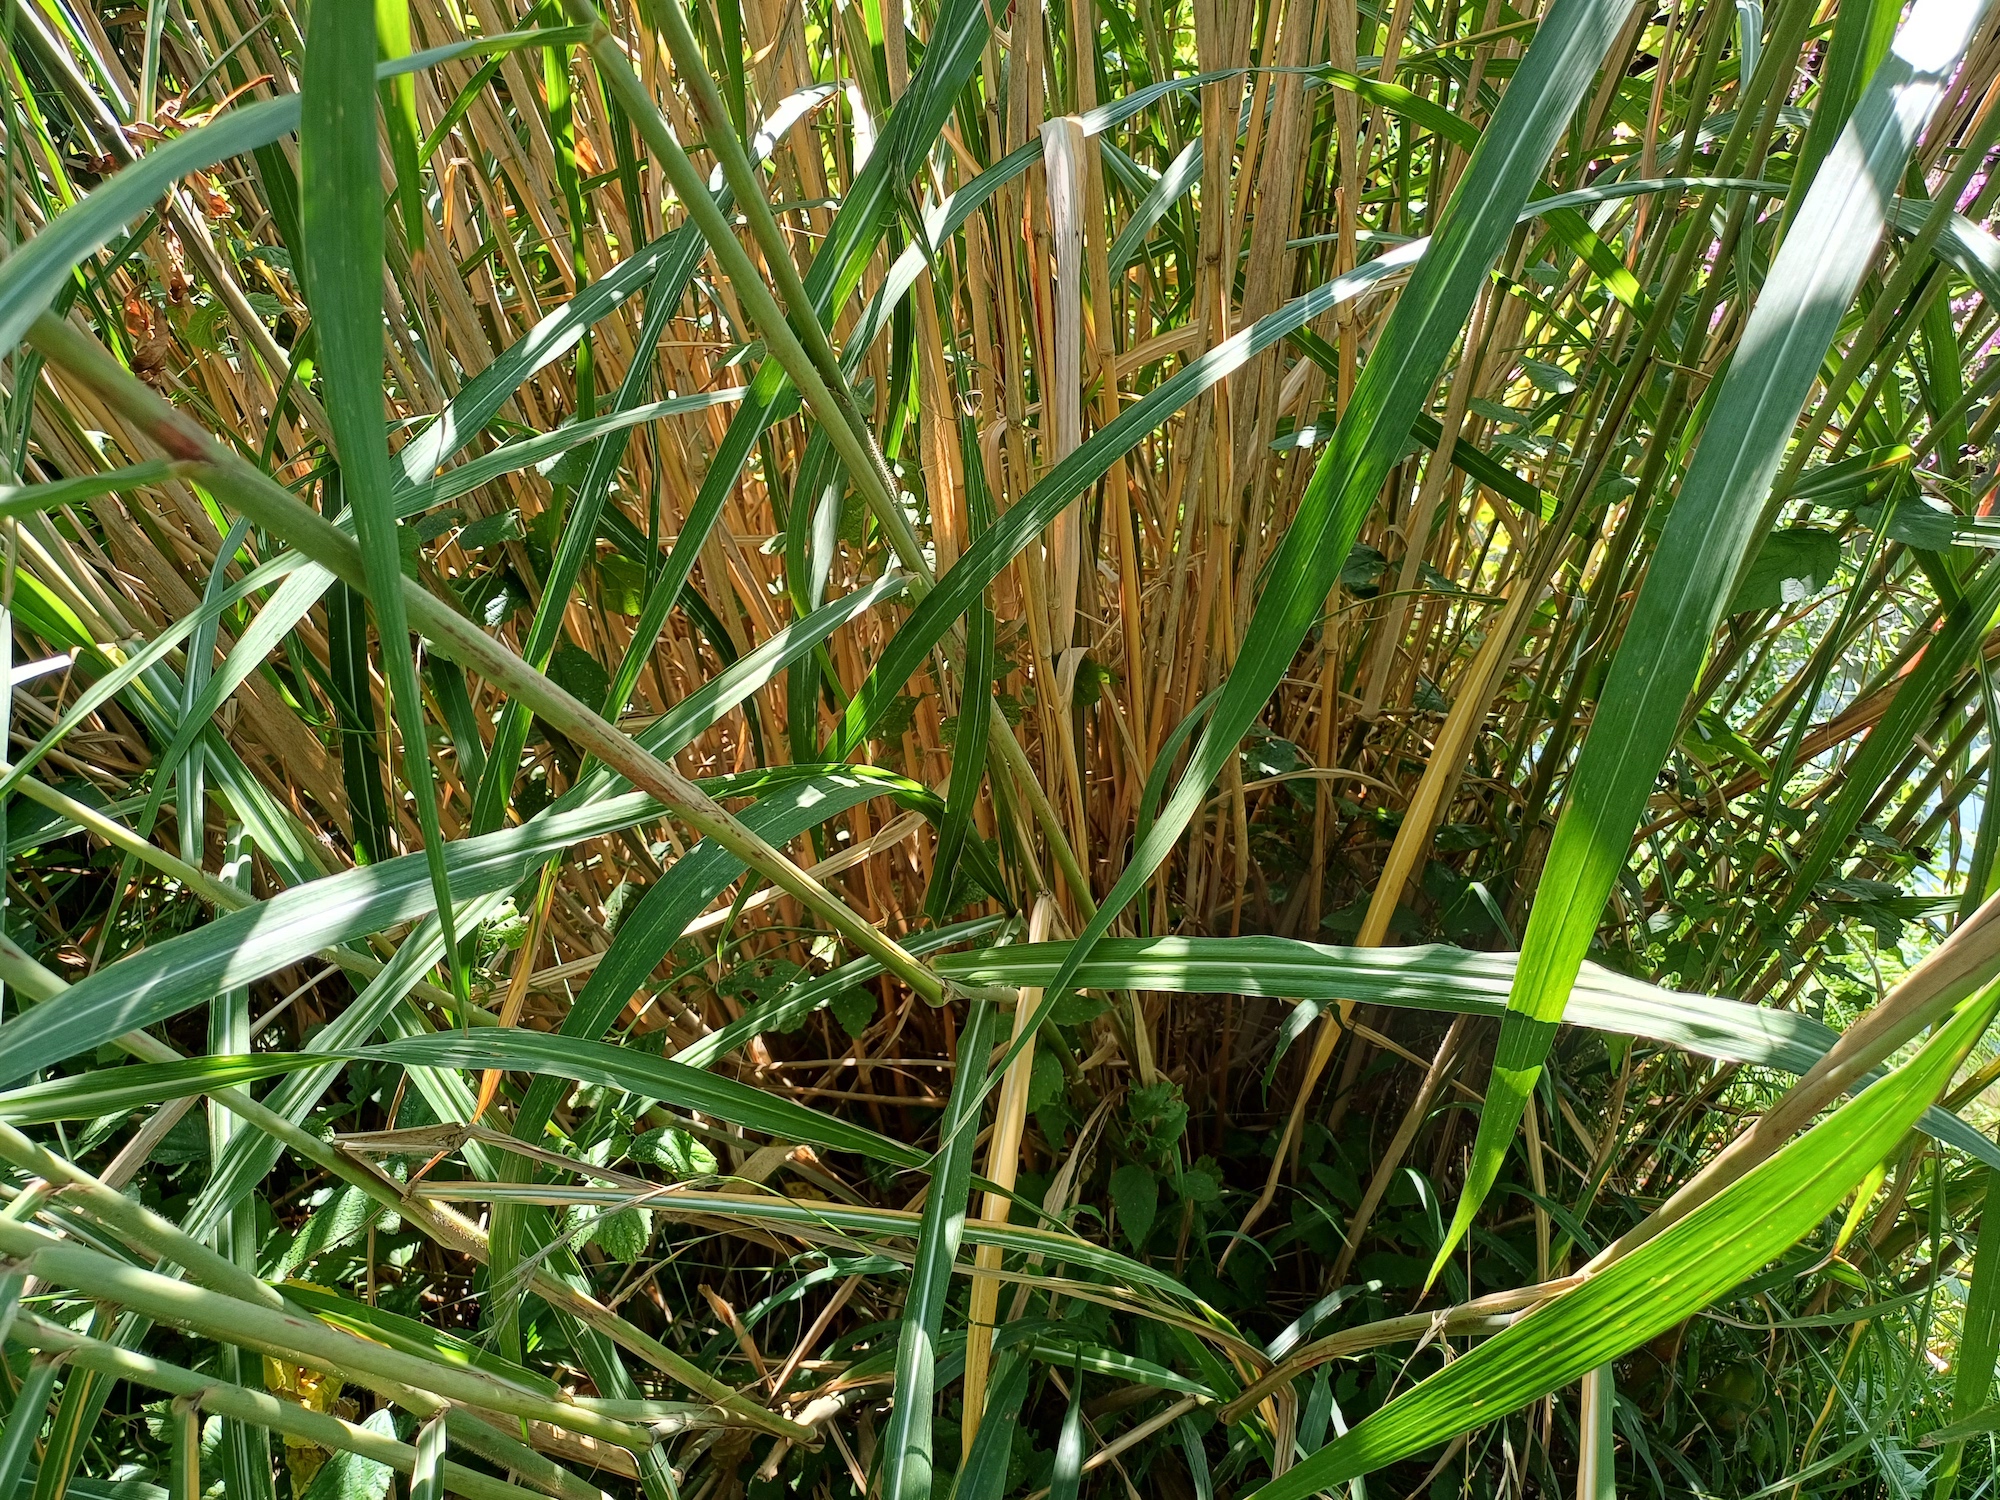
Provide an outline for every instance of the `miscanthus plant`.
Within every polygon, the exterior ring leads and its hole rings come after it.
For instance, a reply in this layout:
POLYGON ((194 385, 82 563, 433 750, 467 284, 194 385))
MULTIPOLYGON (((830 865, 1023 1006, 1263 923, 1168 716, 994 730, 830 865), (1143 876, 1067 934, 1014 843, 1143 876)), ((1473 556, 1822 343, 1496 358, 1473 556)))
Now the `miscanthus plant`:
POLYGON ((1429 0, 1093 5, 930 0, 7 0, 0 11, 0 509, 6 902, 0 945, 0 1496, 839 1498, 1980 1495, 2000 1468, 2000 1146, 1995 1146, 2000 555, 1999 11, 1971 0, 1429 0))

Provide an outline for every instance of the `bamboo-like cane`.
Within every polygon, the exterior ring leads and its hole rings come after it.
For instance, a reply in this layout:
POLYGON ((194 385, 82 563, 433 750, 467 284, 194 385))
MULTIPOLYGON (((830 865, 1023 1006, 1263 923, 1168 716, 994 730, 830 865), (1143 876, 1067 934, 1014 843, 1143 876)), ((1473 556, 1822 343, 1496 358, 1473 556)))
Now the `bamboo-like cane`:
MULTIPOLYGON (((979 1273, 999 1270, 1001 1253, 997 1246, 980 1246, 975 1253, 965 1358, 963 1452, 969 1457, 984 1410, 1000 1284, 998 1277, 979 1273)), ((1017 1178, 1034 1058, 1033 1038, 1026 1040, 1003 1080, 995 1124, 989 1141, 984 1175, 1002 1190, 1011 1191, 1017 1178)), ((1029 942, 1046 941, 1056 913, 1053 900, 1045 894, 1038 899, 1030 919, 1029 942)), ((1015 1006, 1015 1041, 1019 1041, 1041 999, 1041 990, 1023 990, 1015 1006)), ((1003 1192, 987 1191, 982 1200, 979 1218, 991 1222, 1006 1222, 1010 1204, 1003 1192)))

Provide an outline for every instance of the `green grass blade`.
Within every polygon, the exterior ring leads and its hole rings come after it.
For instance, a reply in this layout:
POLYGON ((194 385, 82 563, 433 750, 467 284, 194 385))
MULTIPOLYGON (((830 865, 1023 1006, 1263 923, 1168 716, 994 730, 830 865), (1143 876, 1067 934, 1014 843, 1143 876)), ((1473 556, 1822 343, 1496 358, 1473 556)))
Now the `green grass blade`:
MULTIPOLYGON (((401 1002, 442 957, 443 947, 436 921, 423 919, 385 966, 329 1024, 310 1036, 298 1056, 305 1060, 262 1101, 271 1115, 295 1127, 303 1126, 326 1091, 344 1071, 343 1052, 365 1045, 393 1018, 401 1002)), ((276 1132, 239 1133, 224 1156, 215 1161, 209 1179, 186 1214, 188 1226, 206 1228, 251 1194, 281 1159, 287 1144, 276 1132)), ((463 911, 469 927, 496 914, 506 898, 506 888, 467 903, 463 911)))
MULTIPOLYGON (((0 1024, 0 1082, 14 1083, 32 1072, 179 1013, 222 990, 242 986, 323 949, 432 913, 437 890, 424 855, 408 855, 300 886, 188 933, 148 947, 92 973, 54 1001, 0 1024)), ((657 804, 640 794, 629 794, 589 808, 444 847, 447 891, 463 899, 511 888, 535 864, 569 843, 610 832, 658 815, 657 804)))
POLYGON ((299 127, 301 106, 299 96, 287 95, 234 109, 164 144, 112 176, 0 263, 0 349, 13 350, 23 339, 36 316, 44 312, 76 265, 107 245, 125 224, 149 210, 177 180, 277 140, 299 127))
POLYGON ((171 1447, 167 1489, 171 1500, 199 1500, 204 1491, 201 1470, 201 1441, 202 1417, 198 1406, 191 1401, 177 1400, 169 1407, 169 1424, 171 1447))
POLYGON ((295 555, 285 555, 264 564, 189 615, 166 627, 142 648, 132 653, 79 694, 48 732, 22 754, 0 780, 0 796, 8 793, 46 754, 108 702, 143 679, 206 622, 217 619, 224 610, 306 565, 295 555))
POLYGON ((1026 1354, 1011 1349, 997 1357, 988 1388, 984 1414, 957 1481, 953 1500, 1000 1500, 1005 1491, 1013 1444, 1018 1429, 1018 1414, 1028 1392, 1033 1366, 1026 1354))
MULTIPOLYGON (((972 822, 985 778, 995 663, 997 625, 992 611, 983 596, 967 611, 965 652, 959 684, 959 709, 945 813, 934 855, 932 883, 926 894, 926 911, 937 922, 951 911, 960 881, 960 860, 969 837, 977 838, 972 822)), ((969 540, 975 543, 992 528, 996 507, 989 489, 964 362, 955 362, 956 389, 960 405, 955 425, 964 476, 969 540)), ((934 277, 940 323, 957 345, 949 298, 944 295, 945 274, 934 277)))
MULTIPOLYGON (((1518 956, 1425 944, 1398 948, 1346 948, 1264 936, 1232 938, 1104 939, 1093 948, 1070 981, 1080 988, 1208 995, 1221 993, 1328 1004, 1342 1000, 1502 1019, 1518 970, 1518 956)), ((1651 1041, 1699 1056, 1801 1075, 1810 1070, 1838 1040, 1839 1032, 1804 1014, 1664 988, 1586 962, 1571 985, 1562 1020, 1603 1033, 1651 1041)), ((990 947, 939 956, 932 967, 955 983, 1047 988, 1062 972, 1076 945, 1057 942, 990 947)), ((1990 1164, 2000 1167, 2000 1145, 1949 1111, 1933 1107, 1919 1123, 1928 1134, 1990 1164)))
MULTIPOLYGON (((34 318, 47 308, 75 267, 112 240, 122 226, 154 207, 169 185, 228 159, 272 144, 300 127, 303 95, 290 94, 233 108, 213 120, 179 134, 112 175, 8 257, 0 271, 0 348, 11 350, 21 342, 34 318)), ((390 79, 479 50, 514 47, 541 40, 543 33, 515 33, 432 49, 376 67, 372 50, 362 78, 390 79)))
MULTIPOLYGON (((836 548, 843 490, 834 473, 831 446, 817 428, 809 438, 792 483, 785 521, 785 578, 795 617, 803 618, 823 603, 836 548)), ((804 656, 787 674, 787 737, 792 759, 815 758, 819 751, 819 708, 827 677, 820 653, 804 656)))
MULTIPOLYGON (((272 1457, 265 1429, 226 1419, 221 1429, 227 1493, 249 1500, 273 1500, 272 1457)), ((250 991, 240 987, 221 992, 209 1006, 208 1052, 212 1055, 249 1055, 253 1046, 250 991)), ((258 1272, 258 1204, 246 1197, 215 1225, 210 1238, 216 1250, 252 1280, 258 1272)), ((210 1160, 218 1159, 238 1135, 250 1133, 244 1123, 216 1100, 208 1104, 210 1160)), ((248 894, 252 848, 239 826, 230 829, 222 871, 248 894)), ((227 1347, 221 1352, 220 1373, 233 1383, 245 1383, 245 1362, 239 1350, 227 1347)), ((215 576, 219 577, 230 548, 219 558, 215 576)), ((234 527, 229 540, 237 539, 234 527)))
MULTIPOLYGON (((176 1397, 198 1426, 200 1410, 210 1410, 290 1436, 307 1446, 357 1455, 407 1473, 414 1469, 414 1450, 383 1433, 280 1398, 264 1390, 234 1385, 38 1319, 24 1326, 24 1339, 32 1347, 60 1356, 80 1370, 96 1374, 107 1388, 112 1381, 126 1381, 176 1397)), ((471 1500, 538 1500, 538 1493, 449 1462, 443 1466, 450 1490, 471 1500)), ((81 1485, 69 1486, 69 1493, 87 1493, 81 1485)), ((197 1475, 195 1494, 202 1493, 197 1475)))
POLYGON ((854 754, 905 683, 954 625, 1021 551, 1040 536, 1057 514, 1095 483, 1114 462, 1201 394, 1301 327, 1423 260, 1429 243, 1420 240, 1390 252, 1294 301, 1209 350, 1095 432, 1007 510, 985 537, 972 545, 912 612, 888 644, 865 683, 850 702, 830 751, 837 756, 854 754))
MULTIPOLYGON (((396 201, 402 218, 405 247, 413 254, 423 251, 427 235, 419 152, 422 134, 417 112, 415 80, 409 71, 400 71, 378 84, 396 172, 396 201)), ((386 60, 397 61, 408 57, 412 50, 410 9, 405 0, 376 0, 376 20, 381 52, 386 60)))
POLYGON ((928 1155, 875 1132, 774 1096, 761 1089, 630 1048, 586 1038, 508 1028, 494 1028, 407 1038, 368 1049, 361 1055, 413 1067, 519 1071, 546 1078, 614 1087, 786 1140, 857 1153, 913 1169, 926 1164, 928 1155))
MULTIPOLYGON (((1068 1233, 978 1219, 964 1221, 962 1244, 995 1246, 1010 1254, 1041 1257, 1046 1262, 1080 1268, 1104 1282, 1107 1295, 1127 1300, 1143 1289, 1200 1311, 1205 1327, 1233 1340, 1237 1337, 1224 1318, 1170 1274, 1068 1233)), ((905 1211, 857 1207, 824 1201, 675 1189, 648 1204, 654 1212, 695 1216, 722 1216, 781 1226, 802 1236, 861 1236, 889 1241, 914 1239, 921 1228, 921 1215, 905 1211)), ((615 1187, 535 1185, 516 1183, 431 1183, 432 1195, 440 1201, 473 1201, 621 1205, 630 1200, 630 1188, 615 1187)), ((956 1274, 971 1275, 974 1268, 969 1258, 956 1264, 956 1274)))
POLYGON ((1813 118, 1800 151, 1795 180, 1808 188, 1843 130, 1863 90, 1887 54, 1904 8, 1895 0, 1858 0, 1838 7, 1814 103, 1813 118))
POLYGON ((2000 993, 1989 991, 1965 1003, 1911 1061, 1799 1137, 1710 1201, 1573 1290, 1545 1304, 1373 1414, 1285 1475, 1255 1491, 1252 1500, 1299 1500, 1489 1422, 1585 1375, 1702 1309, 1818 1227, 1871 1168, 1895 1147, 1981 1036, 2000 1004, 2000 993))
POLYGON ((159 483, 176 477, 179 472, 175 464, 161 459, 75 477, 28 485, 0 484, 0 518, 12 519, 61 506, 85 502, 142 485, 159 483))
POLYGON ((249 1055, 217 1055, 168 1063, 93 1068, 77 1075, 44 1081, 0 1094, 0 1121, 18 1125, 97 1119, 110 1114, 128 1112, 238 1084, 258 1081, 314 1064, 317 1060, 305 1054, 262 1053, 249 1055))
POLYGON ((54 1363, 44 1360, 33 1363, 14 1398, 14 1403, 4 1430, 0 1430, 0 1492, 18 1496, 23 1474, 36 1454, 35 1444, 43 1426, 42 1415, 54 1391, 58 1368, 54 1363))
MULTIPOLYGON (((813 316, 830 327, 854 291, 885 230, 895 221, 902 185, 934 147, 955 99, 980 61, 989 31, 985 6, 978 0, 955 0, 938 15, 924 59, 890 117, 883 136, 850 185, 802 283, 813 316)), ((774 359, 762 362, 741 408, 714 455, 669 567, 670 586, 663 584, 650 599, 616 682, 629 690, 645 651, 649 651, 700 544, 756 446, 758 435, 797 401, 784 368, 774 359)), ((860 330, 850 340, 843 361, 850 373, 873 334, 860 330)), ((897 291, 878 299, 886 307, 907 290, 924 258, 915 252, 904 258, 913 264, 897 291)), ((1012 165, 1006 177, 1018 175, 1040 151, 1038 140, 1031 153, 1012 165)), ((1004 179, 988 171, 980 180, 990 195, 1004 179)), ((884 323, 864 319, 863 330, 878 330, 884 323)))
POLYGON ((457 498, 509 474, 540 465, 584 445, 666 417, 692 414, 741 401, 746 389, 731 387, 613 409, 593 417, 565 422, 549 431, 518 438, 446 470, 425 484, 404 486, 398 497, 398 514, 406 518, 457 498))
POLYGON ((445 1415, 441 1414, 425 1424, 418 1433, 409 1487, 410 1500, 444 1500, 446 1485, 444 1457, 446 1449, 447 1427, 445 1415))
MULTIPOLYGON (((562 632, 562 622, 585 563, 595 559, 599 521, 630 432, 617 426, 598 439, 585 475, 563 515, 562 529, 521 654, 536 670, 545 670, 562 632)), ((473 832, 488 832, 502 825, 518 773, 521 753, 534 719, 519 699, 507 701, 474 798, 473 832)), ((637 349, 655 351, 684 288, 674 280, 671 260, 662 266, 650 287, 637 349)), ((654 380, 655 364, 650 356, 633 359, 614 401, 613 414, 628 412, 639 404, 654 380)), ((579 349, 578 382, 587 381, 587 339, 579 349)))
POLYGON ((1189 192, 1202 175, 1203 157, 1201 140, 1198 136, 1183 147, 1134 211, 1114 241, 1108 255, 1109 272, 1116 277, 1141 253, 1146 237, 1179 198, 1189 192))
POLYGON ((1049 1485, 1049 1500, 1077 1500, 1082 1478, 1084 1455, 1082 1396, 1084 1387, 1083 1372, 1080 1362, 1073 1371, 1068 1403, 1058 1437, 1049 1485))
MULTIPOLYGON (((592 1041, 600 1038, 695 917, 746 869, 742 861, 720 846, 705 840, 675 862, 631 912, 562 1021, 562 1035, 592 1041)), ((772 788, 741 814, 744 824, 779 846, 857 804, 912 784, 852 767, 834 772, 811 767, 789 768, 787 774, 758 779, 772 788)), ((532 1082, 516 1116, 516 1137, 536 1141, 561 1100, 562 1088, 551 1079, 532 1082)))
MULTIPOLYGON (((878 960, 862 956, 813 979, 802 981, 746 1009, 741 1017, 700 1038, 675 1054, 675 1060, 696 1068, 706 1068, 764 1032, 789 1032, 838 996, 884 972, 878 960)), ((905 947, 916 956, 923 957, 954 945, 995 937, 1015 920, 1009 917, 997 916, 975 919, 915 934, 905 940, 905 947)))
POLYGON ((287 1281, 281 1288, 286 1298, 323 1321, 369 1339, 428 1359, 481 1368, 501 1379, 555 1396, 562 1394, 559 1385, 549 1377, 503 1359, 471 1341, 431 1327, 418 1320, 382 1307, 368 1305, 327 1289, 297 1281, 287 1281))
POLYGON ((1027 1339, 1021 1344, 1030 1357, 1045 1363, 1101 1375, 1129 1384, 1147 1385, 1220 1403, 1222 1399, 1207 1383, 1179 1374, 1156 1363, 1086 1341, 1054 1335, 1027 1339))
MULTIPOLYGON (((974 544, 911 612, 850 702, 830 752, 842 756, 854 754, 911 676, 987 588, 1062 510, 1098 482, 1111 465, 1208 390, 1281 341, 1288 340, 1334 308, 1363 296, 1389 277, 1411 272, 1431 253, 1432 241, 1423 238, 1401 245, 1285 305, 1195 359, 1100 428, 1007 509, 987 535, 974 544)), ((1529 221, 1567 199, 1579 204, 1603 200, 1609 191, 1593 189, 1512 208, 1509 224, 1529 221)), ((1665 192, 1702 179, 1659 179, 1628 185, 1636 192, 1665 192)), ((1410 401, 1406 431, 1417 430, 1423 394, 1410 401)), ((1347 554, 1342 550, 1330 573, 1336 575, 1347 554)), ((1716 179, 1740 187, 1754 180, 1716 179)), ((1385 450, 1400 451, 1401 444, 1384 440, 1385 450)))
POLYGON ((688 227, 663 235, 625 257, 613 270, 582 288, 563 305, 549 313, 472 378, 430 423, 396 455, 402 490, 419 489, 431 484, 444 464, 475 440, 526 381, 573 350, 595 324, 617 311, 625 301, 648 284, 664 262, 690 255, 699 260, 701 238, 688 227))
POLYGON ((450 886, 425 717, 402 588, 403 570, 392 468, 384 434, 382 275, 385 246, 374 68, 378 44, 374 8, 342 4, 315 9, 308 23, 307 61, 301 88, 300 165, 306 284, 325 378, 328 412, 339 446, 345 498, 354 515, 368 593, 378 624, 394 722, 403 740, 405 783, 413 796, 457 1003, 468 1006, 468 975, 453 938, 450 886))
MULTIPOLYGON (((756 401, 758 391, 778 388, 766 375, 777 366, 767 360, 750 388, 750 393, 717 450, 664 565, 649 583, 648 593, 631 640, 614 675, 604 706, 606 713, 617 714, 629 698, 647 661, 651 658, 673 608, 680 603, 700 550, 707 542, 734 487, 735 477, 755 446, 765 422, 784 408, 782 403, 766 407, 756 401)), ((813 442, 824 442, 824 429, 815 425, 813 442)), ((696 597, 690 589, 686 600, 691 610, 696 597)))
POLYGON ((383 778, 383 763, 368 664, 366 606, 363 594, 321 571, 326 583, 329 686, 338 734, 343 783, 348 799, 353 851, 358 864, 377 864, 395 856, 395 840, 383 778))
MULTIPOLYGON (((1989 1171, 1968 1296, 1954 1358, 1951 1425, 1959 1428, 1984 1407, 1993 1384, 1996 1361, 2000 1356, 2000 1172, 1989 1171)), ((1934 1473, 1931 1500, 1952 1500, 1963 1459, 1964 1436, 1949 1440, 1934 1473)))
POLYGON ((1946 606, 1944 620, 1899 685, 1887 711, 1842 770, 1843 786, 1817 820, 1808 847, 1791 876, 1791 886, 1778 910, 1778 921, 1789 918, 1813 898, 1817 884, 1841 858, 1867 810, 1916 737, 1922 734, 1952 682, 1974 661, 2000 607, 2000 559, 1993 560, 1967 585, 1965 594, 1946 606))
MULTIPOLYGON (((178 776, 180 783, 177 823, 183 861, 198 867, 204 863, 204 849, 206 797, 203 752, 198 740, 189 742, 181 757, 163 757, 154 770, 156 783, 178 776)), ((183 721, 194 716, 201 697, 210 681, 220 612, 203 610, 204 618, 190 639, 182 686, 181 711, 183 721)), ((248 522, 239 520, 232 525, 217 552, 217 559, 204 592, 204 604, 211 604, 227 586, 227 570, 249 530, 248 522)))
POLYGON ((933 1477, 933 1414, 937 1344, 942 1331, 951 1273, 964 1234, 980 1105, 983 1099, 994 1007, 986 999, 975 999, 968 1007, 958 1037, 953 1091, 940 1128, 944 1144, 926 1196, 914 1263, 902 1313, 896 1353, 894 1403, 885 1432, 880 1485, 884 1500, 929 1500, 933 1477))
POLYGON ((1776 257, 1728 371, 1712 390, 1711 416, 1648 570, 1571 778, 1535 898, 1467 1179, 1432 1271, 1433 1277, 1461 1239, 1496 1178, 1548 1049, 1568 989, 1586 953, 1637 824, 1742 563, 1795 422, 1883 231, 1885 214, 1913 145, 1934 111, 1982 8, 1970 0, 1928 0, 1913 11, 1896 49, 1877 72, 1776 257))
MULTIPOLYGON (((180 765, 184 756, 192 759, 223 703, 254 673, 336 581, 324 569, 308 563, 291 572, 235 644, 219 673, 190 671, 183 688, 181 709, 172 740, 158 760, 163 772, 180 765)), ((360 596, 342 585, 333 589, 329 605, 329 666, 335 701, 345 729, 341 745, 344 772, 353 758, 372 775, 374 804, 351 807, 358 836, 366 816, 375 818, 366 852, 371 861, 391 854, 373 711, 366 670, 365 623, 360 596)), ((199 612, 194 637, 190 644, 191 661, 202 658, 204 635, 212 652, 216 617, 214 599, 226 591, 215 587, 199 612)), ((140 837, 149 837, 167 788, 157 779, 137 826, 140 837)), ((368 784, 347 778, 351 796, 358 788, 366 797, 368 784)), ((199 799, 182 797, 181 808, 199 807, 199 799)), ((183 857, 196 866, 201 862, 184 848, 183 857)))

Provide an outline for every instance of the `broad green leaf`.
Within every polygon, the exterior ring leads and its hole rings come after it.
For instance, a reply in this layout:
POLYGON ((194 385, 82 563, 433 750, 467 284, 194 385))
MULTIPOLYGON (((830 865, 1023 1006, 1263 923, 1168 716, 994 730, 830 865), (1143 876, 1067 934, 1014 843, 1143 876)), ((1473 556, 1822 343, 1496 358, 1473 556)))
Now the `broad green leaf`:
POLYGON ((1969 1438, 2000 1430, 2000 1404, 1993 1404, 1977 1410, 1967 1417, 1954 1421, 1926 1436, 1925 1445, 1961 1444, 1969 1438))
POLYGON ((1785 608, 1814 598, 1830 583, 1839 569, 1842 554, 1838 535, 1816 527, 1793 527, 1775 531, 1766 537, 1742 575, 1724 613, 1785 608))
MULTIPOLYGON (((417 113, 415 81, 408 73, 399 73, 378 85, 390 137, 397 178, 397 197, 403 221, 404 244, 414 253, 424 249, 426 220, 418 154, 422 135, 417 113)), ((410 10, 405 0, 376 0, 376 24, 380 42, 379 50, 387 60, 407 58, 412 51, 410 10)))
POLYGON ((1812 120, 1800 151, 1797 180, 1809 187, 1843 130, 1863 90, 1888 52, 1904 7, 1893 0, 1858 0, 1837 8, 1831 40, 1819 76, 1812 120))
MULTIPOLYGON (((307 1488, 303 1500, 388 1500, 393 1484, 394 1470, 387 1465, 353 1453, 337 1452, 328 1458, 307 1488)), ((361 1426, 384 1437, 394 1438, 394 1411, 384 1406, 363 1420, 361 1426)))
POLYGON ((1110 1180, 1110 1189, 1113 1203, 1117 1209, 1123 1231, 1135 1253, 1143 1253, 1145 1240, 1157 1216, 1159 1204, 1159 1181, 1153 1170, 1144 1163, 1129 1162, 1113 1170, 1110 1180))
MULTIPOLYGON (((340 756, 356 863, 377 864, 394 856, 394 839, 382 759, 374 752, 379 741, 368 655, 369 636, 365 598, 360 591, 320 570, 320 577, 307 579, 294 611, 302 618, 323 592, 326 602, 329 692, 340 737, 340 756)), ((282 621, 276 600, 260 614, 255 630, 282 621)), ((201 732, 202 723, 185 721, 176 732, 176 744, 182 736, 201 732)))

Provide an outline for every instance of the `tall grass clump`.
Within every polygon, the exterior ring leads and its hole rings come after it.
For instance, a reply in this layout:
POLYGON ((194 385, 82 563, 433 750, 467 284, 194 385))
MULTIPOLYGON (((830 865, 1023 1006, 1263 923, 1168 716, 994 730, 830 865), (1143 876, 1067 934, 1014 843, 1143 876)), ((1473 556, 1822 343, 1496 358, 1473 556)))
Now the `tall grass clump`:
POLYGON ((0 0, 0 844, 0 1498, 651 1500, 1304 1500, 1311 1496, 1981 1496, 1999 1484, 2000 1083, 2000 697, 2000 9, 1970 0, 1328 0, 995 6, 988 0, 0 0))

